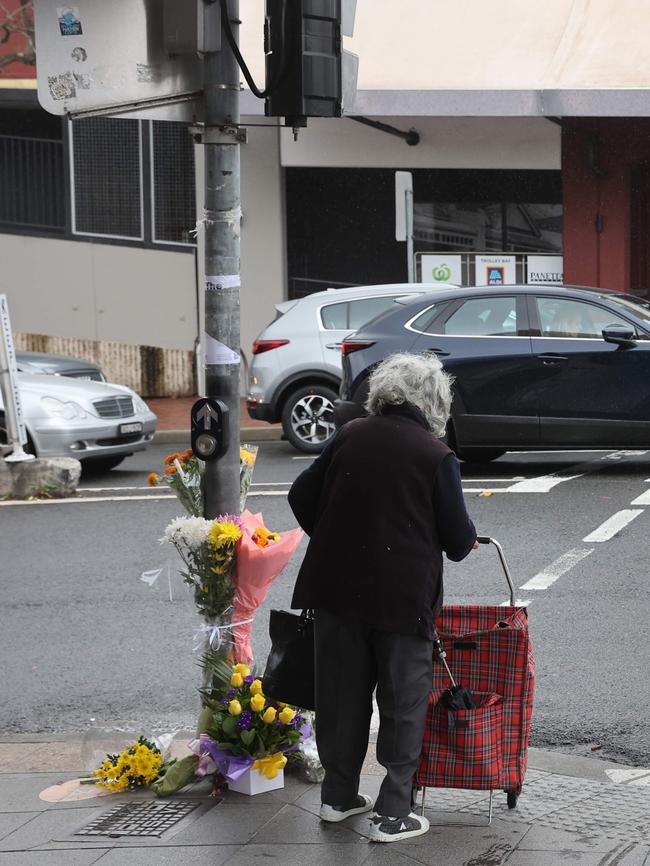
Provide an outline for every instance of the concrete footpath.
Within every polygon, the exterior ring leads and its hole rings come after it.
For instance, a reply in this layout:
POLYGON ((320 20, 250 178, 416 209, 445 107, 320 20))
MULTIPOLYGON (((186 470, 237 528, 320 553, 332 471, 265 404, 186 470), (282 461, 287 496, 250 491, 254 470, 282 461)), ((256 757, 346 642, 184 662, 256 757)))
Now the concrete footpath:
MULTIPOLYGON (((579 866, 650 866, 650 769, 631 768, 593 759, 575 757, 532 749, 524 789, 515 809, 508 811, 505 794, 495 792, 492 826, 487 826, 488 795, 483 792, 428 789, 425 809, 432 826, 428 834, 406 843, 380 844, 367 841, 368 815, 357 816, 337 825, 318 821, 319 786, 305 782, 298 774, 287 774, 284 789, 251 797, 227 791, 222 801, 210 797, 209 785, 203 782, 184 790, 170 801, 155 798, 147 791, 71 802, 47 803, 38 797, 41 790, 79 775, 81 744, 73 739, 51 743, 26 735, 0 743, 0 866, 168 866, 252 866, 274 862, 287 866, 411 866, 415 863, 430 866, 556 866, 563 863, 579 866), (192 811, 158 837, 126 836, 81 836, 74 833, 119 804, 146 801, 192 811)), ((364 766, 361 790, 376 795, 383 773, 371 750, 364 766)))

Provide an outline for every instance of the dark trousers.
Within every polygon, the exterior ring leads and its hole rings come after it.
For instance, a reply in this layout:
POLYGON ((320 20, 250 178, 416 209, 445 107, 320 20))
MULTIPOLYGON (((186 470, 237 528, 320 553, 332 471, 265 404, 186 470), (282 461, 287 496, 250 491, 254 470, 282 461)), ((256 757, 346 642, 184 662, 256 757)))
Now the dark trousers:
POLYGON ((380 721, 376 757, 387 773, 375 805, 376 813, 386 816, 403 817, 411 812, 413 779, 421 749, 432 678, 432 642, 422 637, 376 630, 359 621, 341 617, 319 608, 315 615, 316 679, 316 735, 319 754, 325 773, 321 799, 323 803, 334 806, 347 806, 358 793, 360 772, 368 747, 373 692, 376 686, 380 721))

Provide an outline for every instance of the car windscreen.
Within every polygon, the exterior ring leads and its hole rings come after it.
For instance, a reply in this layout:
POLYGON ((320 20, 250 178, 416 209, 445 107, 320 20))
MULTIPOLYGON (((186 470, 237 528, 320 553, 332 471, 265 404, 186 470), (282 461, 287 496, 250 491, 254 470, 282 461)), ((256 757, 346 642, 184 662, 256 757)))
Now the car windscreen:
POLYGON ((609 294, 599 296, 604 300, 621 308, 621 312, 626 312, 631 313, 644 322, 647 329, 650 330, 650 302, 644 300, 635 296, 621 293, 620 297, 609 294))

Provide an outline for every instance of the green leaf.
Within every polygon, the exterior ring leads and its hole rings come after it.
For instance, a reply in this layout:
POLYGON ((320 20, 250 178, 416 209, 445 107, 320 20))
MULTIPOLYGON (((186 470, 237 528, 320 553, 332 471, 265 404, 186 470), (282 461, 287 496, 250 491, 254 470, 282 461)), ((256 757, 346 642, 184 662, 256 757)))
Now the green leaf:
POLYGON ((233 716, 229 716, 223 720, 222 726, 222 730, 225 735, 230 736, 235 735, 236 729, 236 720, 233 716))
POLYGON ((209 707, 203 707, 199 715, 197 723, 197 736, 206 731, 212 725, 214 714, 213 710, 209 707))
POLYGON ((169 796, 192 782, 196 779, 195 772, 198 765, 198 756, 194 755, 190 755, 174 763, 167 771, 163 777, 153 782, 151 786, 158 796, 169 796))
POLYGON ((256 732, 253 730, 243 730, 240 735, 242 741, 246 746, 250 746, 256 736, 256 732))

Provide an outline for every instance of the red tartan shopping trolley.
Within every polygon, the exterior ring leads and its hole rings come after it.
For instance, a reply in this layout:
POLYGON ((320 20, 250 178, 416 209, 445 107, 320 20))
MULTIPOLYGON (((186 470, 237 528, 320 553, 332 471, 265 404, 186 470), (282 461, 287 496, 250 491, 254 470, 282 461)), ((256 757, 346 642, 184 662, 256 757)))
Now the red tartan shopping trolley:
POLYGON ((521 792, 527 764, 527 754, 533 703, 535 662, 528 631, 527 608, 516 607, 512 580, 500 543, 488 537, 479 536, 478 543, 495 545, 510 589, 510 606, 444 605, 436 624, 449 669, 458 683, 472 692, 477 708, 450 711, 438 701, 451 684, 444 664, 434 662, 432 686, 424 740, 416 777, 417 787, 422 789, 422 813, 427 787, 438 787, 488 790, 490 794, 488 823, 491 823, 493 791, 501 789, 506 792, 508 808, 514 808, 521 792))

